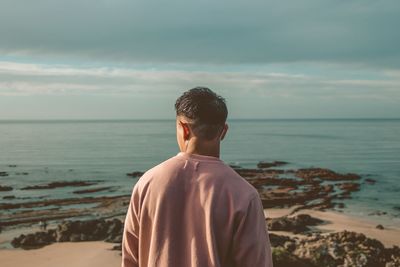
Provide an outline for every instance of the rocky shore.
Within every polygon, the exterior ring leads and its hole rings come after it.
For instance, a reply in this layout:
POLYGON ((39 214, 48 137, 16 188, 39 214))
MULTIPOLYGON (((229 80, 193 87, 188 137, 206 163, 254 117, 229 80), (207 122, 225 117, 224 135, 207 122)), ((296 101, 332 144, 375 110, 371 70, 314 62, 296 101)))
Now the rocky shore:
MULTIPOLYGON (((377 181, 370 178, 366 179, 355 173, 341 174, 329 169, 315 167, 296 169, 286 168, 289 163, 282 161, 273 162, 259 162, 254 169, 232 166, 238 173, 257 189, 265 209, 286 209, 291 208, 290 212, 282 216, 272 218, 267 216, 266 221, 273 249, 274 267, 291 266, 307 266, 311 267, 322 266, 400 266, 400 251, 398 246, 386 246, 376 239, 370 238, 359 232, 338 230, 333 232, 322 231, 319 227, 330 223, 322 217, 318 217, 297 213, 302 210, 310 210, 323 211, 335 209, 339 210, 345 208, 345 200, 351 198, 353 192, 360 190, 362 183, 372 187, 377 181)), ((8 202, 0 202, 0 210, 7 211, 0 214, 0 231, 36 224, 41 221, 51 222, 47 231, 26 232, 8 241, 13 247, 24 249, 36 249, 55 243, 91 241, 104 241, 114 243, 114 249, 121 249, 123 220, 131 195, 106 195, 114 189, 112 186, 98 186, 102 181, 60 181, 51 183, 26 186, 20 190, 57 190, 66 187, 78 187, 84 189, 74 190, 73 194, 84 196, 61 199, 37 199, 33 201, 14 201, 22 199, 11 194, 2 198, 8 202), (74 207, 63 210, 64 206, 82 205, 93 205, 89 207, 74 207), (97 192, 104 195, 89 196, 97 192), (79 219, 86 216, 88 219, 79 219)), ((144 172, 137 171, 126 174, 128 177, 139 178, 144 172)), ((0 191, 13 192, 13 187, 0 184, 0 191)), ((381 224, 377 231, 388 231, 381 224)), ((0 172, 1 176, 6 177, 8 173, 0 172)))
MULTIPOLYGON (((235 170, 259 191, 264 208, 270 208, 298 206, 297 210, 311 208, 322 210, 336 207, 340 209, 344 207, 343 199, 351 198, 351 193, 360 189, 361 177, 355 173, 340 174, 328 169, 320 168, 285 169, 271 168, 285 166, 288 162, 280 161, 262 162, 257 164, 258 168, 252 169, 246 169, 239 166, 232 166, 235 170)), ((88 217, 107 218, 125 214, 130 195, 122 195, 106 196, 116 190, 111 186, 100 186, 101 180, 84 181, 62 181, 26 186, 20 189, 21 191, 39 190, 52 191, 69 187, 82 189, 72 191, 72 195, 82 195, 82 197, 74 197, 59 199, 36 199, 32 201, 22 201, 18 196, 12 195, 3 196, 3 200, 11 200, 8 202, 0 202, 0 210, 6 211, 0 215, 0 226, 15 226, 36 223, 42 220, 57 222, 65 219, 77 217, 88 217), (103 195, 89 196, 99 192, 103 195), (87 204, 91 207, 78 207, 87 204), (67 209, 62 207, 72 207, 67 209)), ((142 176, 143 172, 135 171, 126 175, 135 178, 142 176)), ((13 187, 0 185, 0 191, 13 192, 13 187)), ((373 180, 369 178, 366 182, 372 186, 373 180)))
POLYGON ((296 237, 292 238, 285 236, 270 234, 270 240, 273 247, 274 267, 311 267, 324 266, 328 267, 349 266, 387 267, 400 266, 400 249, 397 245, 391 248, 385 248, 382 243, 375 239, 367 238, 365 234, 345 231, 327 234, 311 234, 307 237, 301 238, 296 237))
POLYGON ((93 241, 103 240, 107 242, 120 244, 122 241, 123 224, 121 220, 117 219, 108 220, 100 219, 95 220, 79 221, 70 221, 72 220, 64 221, 57 225, 56 229, 51 229, 28 234, 23 234, 15 238, 11 242, 12 246, 16 248, 29 249, 36 249, 57 242, 70 242, 93 241))
POLYGON ((233 166, 236 171, 258 190, 263 204, 264 208, 283 207, 289 207, 295 205, 302 205, 298 209, 313 208, 322 210, 338 206, 339 208, 345 206, 340 200, 351 198, 351 193, 360 190, 360 183, 361 177, 355 173, 340 174, 329 169, 323 168, 304 168, 295 170, 293 169, 271 169, 270 166, 281 166, 288 163, 279 161, 269 164, 262 162, 257 165, 262 168, 252 169, 246 169, 235 166, 233 166), (337 203, 333 202, 335 200, 339 201, 337 203))
MULTIPOLYGON (((389 248, 385 247, 381 242, 375 239, 367 238, 364 234, 346 231, 324 234, 311 232, 304 236, 300 236, 291 237, 270 233, 270 241, 273 248, 273 258, 275 267, 281 267, 304 266, 310 267, 325 266, 353 266, 392 267, 400 265, 400 248, 396 246, 389 248)), ((121 245, 123 229, 123 222, 117 219, 109 220, 98 219, 100 220, 78 221, 65 221, 60 224, 54 229, 28 234, 23 234, 13 239, 11 243, 15 248, 32 249, 39 248, 57 242, 71 242, 94 241, 103 240, 107 242, 115 243, 114 250, 121 250, 121 245)), ((269 221, 268 224, 269 231, 277 230, 303 232, 311 230, 306 226, 322 223, 322 220, 306 215, 292 217, 284 217, 269 221)))

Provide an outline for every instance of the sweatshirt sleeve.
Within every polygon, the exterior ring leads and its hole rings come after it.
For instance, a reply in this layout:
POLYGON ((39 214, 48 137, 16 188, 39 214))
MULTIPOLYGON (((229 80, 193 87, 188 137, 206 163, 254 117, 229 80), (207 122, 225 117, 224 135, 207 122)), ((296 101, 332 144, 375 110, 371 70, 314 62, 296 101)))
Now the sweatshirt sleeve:
POLYGON ((139 242, 139 209, 139 201, 138 184, 136 184, 133 189, 131 198, 127 213, 125 218, 123 234, 122 243, 122 263, 121 267, 139 267, 139 256, 138 252, 139 242))
POLYGON ((250 202, 247 210, 239 221, 233 238, 233 248, 234 266, 241 267, 250 267, 254 266, 261 267, 273 267, 271 248, 261 200, 258 195, 253 197, 250 202))

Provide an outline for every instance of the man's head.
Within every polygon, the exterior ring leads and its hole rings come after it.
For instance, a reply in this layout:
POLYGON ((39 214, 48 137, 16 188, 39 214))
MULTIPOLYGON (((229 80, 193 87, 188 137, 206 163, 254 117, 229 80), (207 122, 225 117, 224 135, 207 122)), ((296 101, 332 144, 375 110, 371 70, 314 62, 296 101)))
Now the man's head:
POLYGON ((177 119, 177 139, 181 151, 186 151, 187 147, 186 143, 192 138, 196 139, 196 142, 206 145, 219 145, 219 143, 224 137, 228 128, 226 122, 228 111, 225 103, 225 99, 215 93, 208 88, 204 87, 196 87, 183 93, 177 100, 175 104, 177 119))

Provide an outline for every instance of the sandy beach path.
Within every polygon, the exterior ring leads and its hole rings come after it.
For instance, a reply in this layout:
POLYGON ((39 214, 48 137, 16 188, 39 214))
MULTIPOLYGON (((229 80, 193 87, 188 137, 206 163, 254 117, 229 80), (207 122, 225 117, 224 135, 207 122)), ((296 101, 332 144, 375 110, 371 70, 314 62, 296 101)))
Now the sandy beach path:
POLYGON ((0 250, 0 262, 2 267, 29 267, 33 266, 48 267, 119 267, 121 264, 121 256, 119 255, 120 251, 112 251, 110 250, 115 244, 98 241, 93 242, 76 242, 56 243, 39 249, 29 250, 4 250, 6 249, 0 250))

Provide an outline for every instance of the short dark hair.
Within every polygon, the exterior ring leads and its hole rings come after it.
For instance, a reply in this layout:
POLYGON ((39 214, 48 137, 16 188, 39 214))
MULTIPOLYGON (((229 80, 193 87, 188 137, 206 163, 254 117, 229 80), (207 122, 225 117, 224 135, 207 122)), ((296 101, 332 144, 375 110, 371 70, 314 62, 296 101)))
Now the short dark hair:
POLYGON ((225 99, 206 87, 195 87, 183 93, 176 101, 175 105, 176 115, 179 116, 181 115, 191 120, 190 124, 196 136, 209 140, 215 138, 222 130, 225 124, 227 118, 228 112, 225 99))

